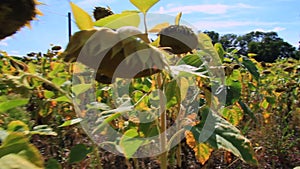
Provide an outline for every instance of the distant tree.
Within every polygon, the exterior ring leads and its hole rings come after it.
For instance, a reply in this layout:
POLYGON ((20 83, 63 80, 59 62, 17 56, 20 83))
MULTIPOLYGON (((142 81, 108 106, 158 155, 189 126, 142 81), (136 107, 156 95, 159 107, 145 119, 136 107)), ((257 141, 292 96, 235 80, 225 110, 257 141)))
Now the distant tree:
POLYGON ((249 32, 251 33, 245 35, 245 39, 249 40, 248 41, 247 48, 247 52, 250 53, 255 53, 258 55, 254 58, 258 61, 273 62, 277 59, 280 58, 287 58, 289 57, 296 58, 295 52, 296 48, 291 45, 283 40, 283 39, 277 36, 279 35, 275 32, 265 32, 267 33, 261 32, 249 32))
POLYGON ((254 53, 258 55, 255 58, 257 61, 272 62, 279 58, 286 58, 291 57, 296 59, 300 59, 300 44, 298 50, 294 47, 280 38, 276 32, 266 32, 254 31, 240 36, 233 34, 227 34, 220 36, 219 33, 212 31, 205 31, 205 33, 211 37, 213 43, 220 42, 225 50, 227 50, 230 48, 235 48, 239 49, 238 54, 245 55, 249 53, 254 53))

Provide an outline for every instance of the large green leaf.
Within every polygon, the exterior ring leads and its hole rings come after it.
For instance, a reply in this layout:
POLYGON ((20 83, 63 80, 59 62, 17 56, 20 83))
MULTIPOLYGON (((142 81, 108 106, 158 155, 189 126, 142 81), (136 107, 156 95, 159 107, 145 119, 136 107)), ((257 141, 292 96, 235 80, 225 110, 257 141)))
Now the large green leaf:
POLYGON ((16 108, 17 107, 26 105, 28 103, 29 99, 17 99, 13 100, 6 100, 5 102, 1 102, 0 105, 0 113, 3 113, 9 110, 10 109, 16 108))
POLYGON ((21 156, 34 164, 39 167, 42 167, 44 162, 43 163, 43 159, 37 148, 29 142, 28 138, 22 133, 18 132, 12 132, 14 133, 10 133, 5 139, 0 147, 0 157, 2 157, 4 156, 12 153, 17 154, 21 156))
POLYGON ((220 58, 217 51, 216 50, 213 45, 212 42, 211 38, 206 34, 204 33, 199 33, 198 36, 199 46, 201 50, 208 54, 211 59, 213 59, 212 62, 212 63, 216 64, 220 64, 221 62, 220 63, 220 58))
POLYGON ((259 80, 260 75, 258 70, 256 66, 249 58, 245 57, 243 57, 243 59, 242 63, 246 68, 253 76, 256 80, 259 80))
POLYGON ((216 43, 214 46, 215 50, 217 51, 220 58, 223 63, 225 53, 226 53, 221 43, 216 43))
POLYGON ((78 95, 87 91, 90 89, 91 89, 92 85, 90 84, 79 84, 72 86, 72 88, 71 88, 73 93, 77 96, 78 95))
POLYGON ((121 149, 123 152, 126 158, 131 158, 142 144, 144 143, 144 141, 141 137, 140 139, 137 129, 128 129, 123 135, 120 141, 120 145, 121 149))
POLYGON ((87 154, 91 153, 92 152, 92 148, 85 146, 87 145, 82 144, 79 144, 75 145, 75 146, 71 148, 71 151, 69 157, 69 161, 70 163, 74 163, 79 162, 86 158, 87 154))
POLYGON ((120 14, 114 14, 101 19, 96 21, 94 24, 96 26, 101 27, 105 27, 113 29, 117 29, 124 26, 131 26, 138 27, 140 23, 140 17, 138 13, 137 12, 133 12, 127 11, 128 12, 123 12, 120 14))
POLYGON ((141 12, 145 14, 152 6, 158 2, 160 1, 158 0, 148 0, 144 1, 138 0, 130 0, 131 3, 138 8, 141 12))
POLYGON ((242 87, 240 80, 240 72, 238 70, 234 70, 230 76, 226 78, 226 101, 225 105, 227 106, 231 105, 240 99, 242 87))
POLYGON ((257 164, 257 159, 255 158, 254 151, 250 142, 246 137, 244 137, 238 129, 230 123, 218 115, 213 111, 208 108, 204 108, 201 112, 203 117, 200 123, 188 129, 193 133, 194 137, 198 143, 205 142, 209 144, 213 147, 219 149, 224 149, 231 152, 240 158, 245 162, 253 164, 257 164))
POLYGON ((182 102, 181 101, 180 89, 176 80, 174 78, 173 80, 167 83, 166 86, 165 93, 167 102, 166 107, 169 108, 177 104, 178 103, 182 102))
POLYGON ((77 25, 80 30, 83 30, 92 29, 94 25, 93 21, 91 17, 88 13, 78 6, 72 2, 70 2, 70 4, 72 11, 73 14, 77 25))
POLYGON ((185 64, 190 65, 196 67, 200 67, 203 63, 202 59, 201 61, 201 56, 197 54, 189 54, 191 55, 187 55, 182 58, 178 63, 177 65, 185 64))
POLYGON ((0 163, 1 169, 43 169, 35 165, 29 161, 23 158, 23 157, 16 154, 9 154, 1 158, 0 159, 0 163))

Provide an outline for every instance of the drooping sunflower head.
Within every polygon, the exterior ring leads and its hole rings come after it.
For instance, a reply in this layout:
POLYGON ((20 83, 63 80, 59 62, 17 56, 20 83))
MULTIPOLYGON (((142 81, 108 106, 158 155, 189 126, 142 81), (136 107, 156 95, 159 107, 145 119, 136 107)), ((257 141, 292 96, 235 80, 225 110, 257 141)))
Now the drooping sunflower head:
POLYGON ((97 20, 98 20, 110 15, 114 14, 110 9, 110 8, 99 7, 95 7, 94 12, 93 10, 93 15, 96 21, 97 20))
POLYGON ((0 17, 0 40, 6 38, 4 37, 10 36, 14 34, 21 28, 25 26, 30 26, 30 21, 34 20, 36 17, 36 15, 42 15, 42 13, 35 7, 40 4, 42 4, 36 0, 1 0, 0 7, 0 12, 1 10, 0 17))
POLYGON ((178 25, 172 25, 163 29, 158 33, 160 37, 160 42, 159 42, 161 47, 169 47, 171 48, 170 51, 171 52, 175 54, 183 54, 189 52, 193 51, 192 50, 197 48, 198 43, 198 39, 192 29, 186 26, 178 25))

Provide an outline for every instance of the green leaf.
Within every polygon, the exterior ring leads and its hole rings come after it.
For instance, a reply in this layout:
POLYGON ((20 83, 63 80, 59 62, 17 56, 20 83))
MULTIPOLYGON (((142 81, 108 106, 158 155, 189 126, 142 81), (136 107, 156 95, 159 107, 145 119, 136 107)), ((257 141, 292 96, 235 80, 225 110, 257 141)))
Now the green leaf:
POLYGON ((72 91, 75 95, 76 96, 89 90, 92 86, 91 84, 78 84, 71 87, 72 91))
POLYGON ((71 101, 68 97, 64 96, 60 96, 62 97, 59 97, 55 99, 54 100, 58 102, 67 102, 72 103, 72 99, 71 101))
POLYGON ((30 131, 31 136, 32 135, 36 134, 40 135, 44 135, 57 136, 57 133, 52 131, 54 130, 47 125, 39 125, 34 127, 33 126, 33 131, 30 131))
POLYGON ((91 17, 88 13, 78 6, 72 2, 70 2, 70 4, 72 11, 74 17, 77 25, 80 30, 83 30, 92 29, 94 25, 93 21, 91 17))
POLYGON ((196 54, 189 54, 191 55, 187 55, 182 58, 178 63, 177 65, 185 64, 190 65, 196 67, 200 67, 203 63, 202 59, 201 61, 201 56, 196 54))
POLYGON ((243 118, 243 114, 239 107, 238 107, 234 105, 229 107, 227 107, 229 108, 225 107, 222 112, 222 116, 228 121, 235 126, 237 126, 242 119, 243 118))
POLYGON ((123 12, 120 14, 114 14, 101 19, 96 21, 94 24, 96 26, 101 27, 105 27, 113 29, 117 29, 124 26, 131 26, 138 27, 140 23, 140 17, 138 13, 136 12, 123 12))
POLYGON ((148 0, 144 1, 138 0, 130 0, 131 3, 138 8, 141 12, 145 14, 151 7, 159 1, 160 0, 148 0))
POLYGON ((209 55, 212 60, 213 58, 212 62, 215 64, 220 64, 221 62, 220 63, 220 58, 217 51, 216 50, 213 45, 212 42, 211 38, 206 34, 204 33, 199 33, 198 35, 199 47, 200 49, 209 55))
POLYGON ((65 121, 62 125, 58 126, 60 127, 64 127, 74 125, 79 123, 83 120, 81 118, 78 118, 74 119, 65 121))
POLYGON ((139 136, 137 129, 130 129, 125 132, 120 140, 120 146, 126 158, 128 159, 132 157, 138 149, 144 142, 145 141, 141 138, 139 136))
POLYGON ((14 121, 13 121, 9 123, 7 127, 7 131, 13 132, 18 131, 29 131, 29 129, 27 125, 23 122, 18 120, 14 121))
POLYGON ((51 98, 56 94, 54 92, 47 90, 43 90, 45 98, 47 99, 51 98))
POLYGON ((242 109, 243 109, 244 113, 249 115, 254 121, 258 121, 257 120, 254 114, 250 108, 247 106, 249 105, 247 105, 240 100, 238 102, 242 109))
POLYGON ((65 64, 56 62, 53 62, 52 66, 53 65, 52 71, 48 73, 48 77, 53 78, 57 78, 57 74, 60 72, 64 71, 65 67, 65 64))
POLYGON ((178 103, 180 103, 181 99, 180 93, 180 89, 178 85, 176 80, 175 79, 171 81, 166 85, 165 93, 167 101, 166 107, 169 108, 177 104, 178 103))
POLYGON ((85 146, 87 145, 82 144, 79 144, 75 145, 75 146, 71 148, 71 151, 69 157, 69 161, 70 163, 74 163, 79 162, 86 158, 87 154, 91 153, 92 152, 92 148, 85 146))
POLYGON ((180 91, 179 90, 180 94, 180 100, 184 100, 186 97, 188 90, 189 86, 189 82, 186 78, 182 77, 179 77, 181 78, 177 81, 179 81, 179 85, 180 91))
POLYGON ((244 161, 248 163, 257 165, 258 163, 253 149, 249 140, 241 134, 241 133, 237 128, 208 108, 206 108, 202 111, 203 119, 197 126, 192 126, 189 130, 193 133, 194 137, 198 143, 205 142, 209 143, 213 147, 219 149, 224 149, 231 152, 238 157, 244 161))
POLYGON ((50 158, 46 163, 45 169, 62 169, 61 165, 60 164, 56 159, 52 158, 50 158))
POLYGON ((6 155, 14 153, 19 155, 36 165, 36 166, 41 167, 43 166, 43 159, 37 148, 29 142, 28 138, 22 133, 20 132, 12 132, 14 133, 10 133, 5 139, 0 147, 0 157, 2 157, 6 155))
POLYGON ((22 106, 26 105, 28 103, 29 99, 17 99, 13 100, 6 100, 5 102, 1 102, 0 105, 0 113, 3 113, 11 109, 22 106))
POLYGON ((224 56, 226 52, 223 47, 221 43, 216 43, 214 46, 214 47, 218 54, 222 62, 223 62, 224 58, 224 56))
POLYGON ((0 159, 0 163, 1 169, 43 169, 35 165, 29 161, 25 159, 21 156, 16 154, 9 154, 1 158, 0 159))
POLYGON ((259 72, 256 66, 249 58, 245 57, 243 57, 243 59, 242 63, 246 68, 253 76, 257 81, 259 80, 260 76, 259 72))
POLYGON ((234 70, 230 76, 226 78, 226 101, 225 105, 227 106, 231 105, 240 99, 242 87, 240 80, 240 76, 241 76, 239 71, 238 70, 234 70))
POLYGON ((171 25, 167 22, 163 22, 165 23, 161 23, 156 25, 152 28, 149 30, 147 31, 150 33, 155 33, 159 32, 163 29, 171 25))

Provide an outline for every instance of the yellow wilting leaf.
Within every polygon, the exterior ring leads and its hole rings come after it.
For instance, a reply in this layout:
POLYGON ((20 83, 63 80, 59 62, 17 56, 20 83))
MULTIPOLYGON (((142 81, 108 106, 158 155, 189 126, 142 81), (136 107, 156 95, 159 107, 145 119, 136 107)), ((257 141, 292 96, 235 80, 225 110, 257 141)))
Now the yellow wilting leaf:
POLYGON ((187 131, 185 132, 186 142, 191 148, 192 148, 195 153, 196 159, 203 165, 209 158, 213 150, 213 149, 208 146, 207 144, 203 143, 197 143, 192 133, 193 132, 187 131))
POLYGON ((176 17, 175 21, 175 25, 179 25, 180 24, 180 20, 182 15, 182 12, 180 12, 176 17))
POLYGON ((232 124, 235 126, 237 126, 242 119, 243 117, 243 113, 240 107, 238 107, 240 106, 236 104, 234 105, 229 108, 224 108, 222 112, 222 116, 232 124))
POLYGON ((72 2, 70 2, 70 4, 72 11, 74 17, 77 25, 80 30, 85 30, 92 29, 94 25, 93 21, 91 17, 88 13, 78 6, 72 2))
POLYGON ((165 23, 158 24, 156 25, 147 32, 154 33, 156 33, 161 31, 163 29, 171 25, 167 22, 163 22, 165 23))

